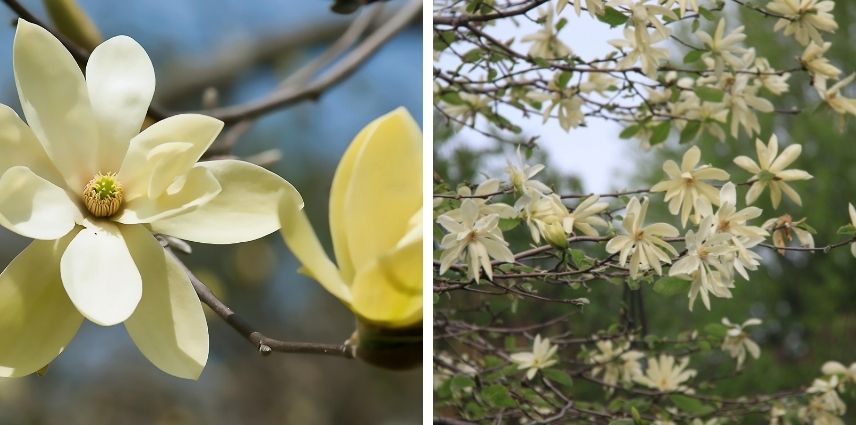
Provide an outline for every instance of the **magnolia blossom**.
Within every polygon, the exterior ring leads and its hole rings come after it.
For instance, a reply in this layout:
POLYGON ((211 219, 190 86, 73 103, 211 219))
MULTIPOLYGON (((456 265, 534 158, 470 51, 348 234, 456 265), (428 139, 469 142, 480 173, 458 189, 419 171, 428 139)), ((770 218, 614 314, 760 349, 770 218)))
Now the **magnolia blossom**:
MULTIPOLYGON (((574 0, 573 1, 575 12, 577 16, 581 16, 583 1, 585 1, 587 12, 593 17, 600 15, 604 12, 604 0, 574 0)), ((556 7, 556 12, 560 14, 567 5, 569 0, 558 0, 556 7)))
MULTIPOLYGON (((528 97, 538 102, 550 102, 542 111, 543 122, 546 123, 552 116, 553 111, 556 110, 558 119, 560 126, 563 130, 568 131, 581 125, 585 119, 585 115, 582 109, 584 102, 582 98, 578 95, 581 89, 577 87, 562 88, 557 81, 559 74, 558 72, 552 81, 548 84, 549 91, 534 91, 529 93, 528 97)), ((585 89, 599 88, 588 82, 585 89)))
POLYGON ((546 167, 542 164, 527 165, 519 149, 517 150, 517 164, 512 163, 511 159, 507 159, 507 164, 506 171, 509 177, 510 182, 515 191, 520 193, 525 197, 529 198, 525 200, 519 199, 515 206, 520 207, 526 202, 538 198, 553 192, 545 183, 532 179, 546 167))
POLYGON ((468 263, 467 275, 469 279, 478 281, 480 277, 480 270, 483 268, 489 279, 493 277, 490 257, 505 262, 513 262, 514 258, 498 226, 499 218, 498 214, 491 214, 484 216, 479 216, 479 206, 469 198, 462 201, 460 219, 457 220, 445 215, 438 217, 437 222, 449 232, 441 241, 440 247, 444 250, 440 259, 441 263, 440 274, 445 273, 457 259, 462 258, 468 263))
MULTIPOLYGON (((666 192, 663 200, 669 203, 669 212, 676 215, 680 212, 682 226, 686 226, 687 221, 697 200, 703 198, 712 203, 719 205, 719 194, 715 188, 703 180, 717 180, 721 181, 728 180, 729 174, 721 169, 706 165, 697 166, 702 154, 697 146, 692 146, 683 156, 680 168, 674 160, 665 161, 662 168, 669 178, 656 184, 651 188, 651 192, 666 192)), ((701 219, 697 210, 692 220, 697 223, 701 219)))
POLYGON ((603 202, 598 202, 600 195, 593 195, 584 199, 569 215, 570 220, 573 228, 578 230, 583 234, 589 236, 599 236, 598 231, 593 227, 596 226, 605 228, 609 225, 605 220, 598 215, 608 208, 610 204, 603 202))
POLYGON ((550 6, 541 11, 541 19, 544 21, 540 29, 534 33, 522 37, 521 41, 525 43, 532 43, 528 53, 532 58, 555 59, 570 59, 572 52, 558 37, 555 31, 553 20, 553 10, 550 6))
POLYGON ((761 227, 766 230, 772 230, 773 234, 772 238, 774 246, 780 248, 778 252, 783 256, 785 252, 784 248, 791 240, 795 234, 802 247, 807 248, 814 248, 814 242, 812 233, 805 229, 805 224, 806 218, 794 221, 788 213, 779 217, 770 219, 764 222, 761 227))
POLYGON ((789 90, 789 85, 787 82, 791 75, 790 73, 777 71, 770 65, 768 59, 764 58, 755 58, 755 66, 749 69, 749 70, 757 73, 757 79, 761 84, 765 88, 775 95, 781 95, 789 90))
POLYGON ((731 298, 729 287, 733 287, 733 281, 727 259, 735 249, 731 243, 731 235, 716 232, 716 228, 713 224, 713 216, 709 216, 701 222, 697 233, 692 230, 688 231, 685 238, 687 254, 673 265, 669 272, 669 276, 682 276, 690 279, 692 283, 689 295, 689 309, 692 310, 696 298, 700 293, 704 305, 709 311, 710 307, 709 293, 721 298, 731 298))
POLYGON ((665 237, 675 237, 679 234, 676 228, 666 223, 657 223, 644 226, 645 217, 648 209, 649 201, 646 196, 640 205, 638 197, 633 197, 628 204, 622 226, 626 234, 616 236, 607 242, 606 251, 612 254, 620 251, 619 264, 623 267, 629 261, 629 269, 631 277, 635 278, 639 276, 639 272, 653 268, 658 274, 662 274, 661 263, 671 264, 671 258, 667 253, 677 257, 677 252, 674 247, 660 238, 665 237))
POLYGON ((834 2, 830 0, 773 0, 766 6, 769 11, 784 17, 775 24, 774 31, 784 30, 786 36, 793 36, 800 44, 805 45, 812 41, 817 44, 823 43, 820 31, 833 33, 838 27, 831 12, 834 7, 834 2))
POLYGON ((525 211, 528 225, 532 238, 536 243, 540 242, 541 235, 551 244, 558 247, 567 247, 567 235, 573 231, 573 221, 570 216, 570 213, 558 195, 551 194, 537 199, 526 206, 525 211))
POLYGON ((835 361, 830 361, 823 364, 821 370, 824 375, 831 376, 838 376, 840 388, 844 386, 847 382, 856 384, 856 362, 851 363, 849 367, 845 367, 842 363, 835 361))
POLYGON ((827 88, 827 83, 826 79, 820 79, 815 84, 815 88, 822 100, 832 109, 836 112, 842 115, 847 114, 856 115, 856 99, 845 97, 840 93, 841 89, 850 84, 856 78, 856 74, 852 74, 847 77, 827 88))
POLYGON ((770 113, 774 111, 774 106, 770 101, 758 95, 761 85, 757 84, 750 84, 750 75, 743 73, 737 75, 725 73, 721 75, 723 86, 728 87, 722 103, 731 111, 731 123, 730 134, 736 138, 741 127, 751 136, 760 132, 760 124, 758 120, 756 111, 764 113, 770 113))
POLYGON ((610 386, 615 386, 620 381, 625 384, 630 384, 636 376, 640 375, 642 371, 639 360, 644 358, 644 353, 635 350, 631 350, 629 341, 623 343, 615 344, 610 340, 603 340, 596 342, 598 352, 589 357, 589 363, 596 365, 591 371, 593 376, 597 376, 603 374, 602 380, 610 386))
MULTIPOLYGON (((637 62, 641 64, 641 68, 644 74, 652 78, 656 76, 659 64, 669 58, 669 52, 667 48, 661 48, 653 47, 652 45, 665 39, 669 36, 668 32, 664 35, 657 33, 640 38, 636 37, 636 33, 630 27, 624 27, 624 39, 615 39, 609 40, 609 44, 615 47, 626 51, 624 57, 620 59, 617 65, 620 68, 628 68, 634 66, 637 62)), ((647 33, 647 30, 642 29, 647 33)))
MULTIPOLYGON (((848 203, 848 210, 851 223, 852 226, 856 227, 856 207, 855 209, 852 203, 848 203)), ((850 244, 850 250, 853 256, 856 257, 856 242, 850 244)))
POLYGON ((801 64, 811 73, 815 81, 818 82, 823 79, 838 79, 842 71, 829 62, 829 61, 824 55, 831 48, 831 43, 825 42, 821 44, 817 44, 812 42, 806 48, 800 59, 801 64))
POLYGON ((518 369, 523 370, 527 370, 526 375, 527 380, 531 380, 539 370, 545 369, 557 363, 557 359, 554 358, 559 347, 555 345, 551 345, 549 338, 542 339, 539 333, 535 338, 533 344, 533 348, 531 352, 527 352, 515 353, 510 356, 511 360, 518 365, 518 369))
POLYGON ((700 39, 707 49, 705 55, 714 59, 716 72, 721 73, 726 63, 734 68, 741 68, 744 63, 740 56, 746 53, 746 49, 739 45, 746 37, 743 31, 744 27, 740 26, 728 34, 724 36, 725 24, 724 18, 719 21, 713 36, 703 31, 696 32, 695 35, 700 39))
POLYGON ((659 0, 610 0, 607 4, 608 6, 624 8, 630 12, 630 16, 627 22, 627 27, 635 27, 635 33, 634 37, 639 45, 647 44, 651 44, 650 35, 647 29, 649 25, 653 26, 661 39, 667 38, 671 33, 669 29, 664 26, 658 15, 664 16, 672 20, 678 20, 677 16, 669 7, 673 0, 670 0, 663 6, 659 0))
POLYGON ((473 124, 478 111, 488 107, 488 99, 477 94, 473 94, 459 91, 458 95, 462 102, 456 104, 444 103, 442 108, 443 112, 459 124, 473 124))
POLYGON ((689 358, 682 358, 678 363, 672 355, 660 354, 657 359, 648 359, 648 364, 644 374, 637 375, 634 380, 640 384, 657 390, 661 392, 678 392, 691 393, 694 391, 683 384, 696 375, 696 371, 692 369, 687 369, 689 362, 689 358))
POLYGON ((778 207, 783 193, 797 204, 801 205, 800 195, 786 182, 812 179, 814 177, 805 171, 796 169, 785 169, 798 158, 802 150, 801 144, 793 144, 784 149, 778 156, 778 141, 775 134, 770 137, 766 147, 760 139, 756 139, 756 148, 758 159, 758 163, 746 156, 739 156, 734 159, 734 163, 745 170, 755 175, 751 177, 754 181, 746 195, 746 204, 753 204, 769 184, 772 204, 774 208, 778 207))
POLYGON ((740 370, 745 360, 747 351, 753 358, 757 359, 760 355, 760 347, 753 341, 745 330, 746 327, 759 325, 763 322, 755 317, 747 320, 742 324, 734 324, 730 322, 728 318, 723 318, 721 322, 725 326, 729 328, 723 341, 721 349, 737 360, 737 370, 740 370))
POLYGON ((810 387, 806 391, 808 394, 816 394, 811 403, 816 410, 820 410, 837 416, 842 415, 846 412, 846 406, 837 393, 837 388, 839 383, 837 376, 833 376, 828 379, 815 379, 810 387))
MULTIPOLYGON (((517 214, 514 208, 504 203, 496 202, 493 203, 489 202, 489 195, 500 193, 500 181, 497 179, 488 179, 478 185, 474 192, 467 186, 458 187, 457 194, 465 199, 471 199, 473 203, 479 207, 479 216, 484 216, 492 214, 496 214, 501 218, 511 218, 516 216, 517 214)), ((456 208, 443 214, 454 220, 461 221, 461 208, 456 208)))
POLYGON ((222 122, 204 115, 178 115, 157 122, 139 133, 155 88, 155 74, 149 58, 141 46, 125 35, 109 39, 95 49, 87 62, 85 78, 74 58, 52 34, 40 27, 19 19, 13 49, 14 76, 27 125, 7 106, 0 107, 0 146, 5 154, 0 162, 0 224, 21 235, 35 239, 0 275, 0 377, 17 377, 32 373, 48 365, 68 344, 85 318, 103 327, 122 323, 141 352, 157 367, 177 377, 197 379, 208 357, 208 330, 201 304, 183 267, 164 251, 152 232, 203 243, 226 244, 257 239, 279 229, 275 200, 279 195, 301 204, 301 197, 290 184, 278 176, 250 163, 232 160, 196 163, 222 129, 222 122))
POLYGON ((685 16, 686 10, 699 11, 698 0, 676 0, 680 8, 680 16, 685 16))
MULTIPOLYGON (((331 188, 329 210, 330 231, 337 264, 333 263, 324 251, 301 205, 286 197, 281 200, 279 210, 284 240, 311 277, 350 308, 362 320, 379 327, 396 328, 412 326, 422 320, 422 209, 421 188, 422 140, 419 127, 406 110, 400 108, 373 121, 359 132, 345 152, 336 170, 331 188)), ((468 210, 461 214, 469 218, 480 211, 478 205, 470 200, 468 210)))

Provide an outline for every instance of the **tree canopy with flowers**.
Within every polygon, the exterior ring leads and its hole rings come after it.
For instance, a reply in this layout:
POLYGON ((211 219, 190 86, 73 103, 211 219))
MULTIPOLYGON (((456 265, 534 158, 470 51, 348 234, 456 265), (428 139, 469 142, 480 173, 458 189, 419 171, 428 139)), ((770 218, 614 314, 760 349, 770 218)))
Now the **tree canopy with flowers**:
MULTIPOLYGON (((830 175, 819 149, 854 157, 831 137, 803 143, 796 128, 805 119, 844 134, 856 101, 846 96, 854 71, 830 56, 852 9, 831 0, 473 0, 434 2, 435 217, 434 320, 435 421, 441 423, 767 424, 847 424, 846 400, 853 397, 855 357, 826 358, 811 366, 811 378, 781 388, 740 379, 778 353, 761 338, 777 323, 750 306, 773 294, 751 287, 773 270, 821 260, 856 246, 855 192, 849 187, 828 188, 842 197, 820 233, 810 223, 826 209, 803 199, 815 199, 830 175), (630 182, 614 182, 615 191, 594 194, 549 167, 563 160, 540 148, 539 138, 552 136, 521 124, 531 122, 556 123, 572 146, 579 127, 617 123, 614 136, 658 154, 657 171, 640 173, 630 182), (591 48, 592 40, 561 35, 574 25, 608 27, 621 36, 599 44, 597 55, 576 55, 574 50, 591 48), (506 158, 507 166, 497 173, 494 158, 506 158), (484 142, 478 148, 466 144, 468 136, 484 142), (816 168, 802 166, 807 151, 816 168), (799 54, 781 57, 786 48, 799 54), (771 41, 786 47, 768 48, 771 41)), ((855 250, 848 265, 824 274, 830 280, 853 280, 855 250)), ((777 279, 792 292, 809 291, 795 273, 777 279)), ((579 148, 574 154, 596 156, 596 150, 579 148)), ((789 375, 783 369, 760 373, 789 375)), ((769 383, 784 381, 771 375, 769 383)))

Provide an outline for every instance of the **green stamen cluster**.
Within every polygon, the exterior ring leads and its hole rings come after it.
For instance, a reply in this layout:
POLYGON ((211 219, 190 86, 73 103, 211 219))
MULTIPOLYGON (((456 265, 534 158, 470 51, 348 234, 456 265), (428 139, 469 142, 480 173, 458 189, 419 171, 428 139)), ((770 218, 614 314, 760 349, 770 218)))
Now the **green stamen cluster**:
POLYGON ((109 173, 105 174, 99 173, 89 181, 85 187, 83 193, 83 197, 84 203, 89 211, 96 217, 108 217, 116 214, 119 210, 123 202, 124 190, 121 184, 116 178, 116 173, 109 173))

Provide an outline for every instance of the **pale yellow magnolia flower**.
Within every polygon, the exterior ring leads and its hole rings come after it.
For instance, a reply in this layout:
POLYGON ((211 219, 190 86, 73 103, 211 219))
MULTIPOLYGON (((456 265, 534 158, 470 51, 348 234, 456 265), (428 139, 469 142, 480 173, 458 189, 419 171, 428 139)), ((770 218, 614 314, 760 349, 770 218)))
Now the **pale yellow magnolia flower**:
POLYGON ((728 260, 730 255, 735 251, 735 247, 731 244, 731 235, 717 232, 716 227, 713 223, 714 215, 706 217, 700 224, 697 233, 690 229, 685 236, 687 254, 675 263, 669 270, 669 276, 681 276, 690 279, 692 284, 688 294, 690 311, 692 311, 696 298, 700 293, 704 306, 710 311, 710 303, 709 294, 722 298, 731 298, 730 288, 733 287, 733 278, 728 260))
POLYGON ((627 27, 633 26, 635 29, 635 36, 636 42, 640 45, 654 43, 650 39, 650 35, 647 30, 648 25, 653 26, 657 34, 663 39, 667 38, 671 32, 656 15, 661 15, 675 21, 679 18, 670 8, 674 0, 669 0, 663 5, 661 1, 643 0, 610 0, 607 5, 615 8, 624 9, 630 12, 627 27))
MULTIPOLYGON (((848 203, 848 210, 851 223, 852 226, 856 227, 856 207, 855 209, 852 203, 848 203)), ((851 254, 855 257, 856 257, 856 242, 855 242, 850 245, 851 254)))
MULTIPOLYGON (((800 227, 806 220, 806 218, 794 221, 789 214, 785 214, 777 218, 772 218, 764 222, 761 227, 764 229, 772 231, 772 235, 773 245, 779 248, 784 248, 793 238, 795 234, 802 248, 814 248, 815 245, 812 234, 808 231, 800 227)), ((781 256, 785 254, 785 249, 777 249, 781 256)))
POLYGON ((587 236, 598 236, 599 234, 594 226, 605 228, 610 225, 598 215, 609 208, 609 204, 604 202, 598 202, 600 195, 593 195, 584 199, 569 215, 572 227, 578 230, 583 234, 587 236))
POLYGON ((801 206, 801 199, 799 195, 787 182, 794 181, 808 180, 814 177, 805 171, 796 169, 785 169, 798 158, 802 150, 801 145, 797 144, 790 145, 782 151, 781 155, 778 155, 778 142, 776 134, 770 136, 769 143, 765 146, 760 139, 756 139, 756 148, 758 159, 758 163, 746 156, 739 156, 734 159, 734 163, 745 170, 754 174, 752 178, 754 182, 746 193, 746 203, 751 204, 755 202, 765 188, 769 185, 773 208, 777 208, 780 203, 782 192, 795 203, 801 206))
POLYGON ((770 11, 789 19, 779 19, 775 25, 774 31, 784 30, 784 35, 789 36, 793 35, 800 44, 805 45, 811 41, 821 45, 823 41, 819 31, 834 32, 838 27, 831 12, 835 4, 830 0, 773 0, 765 7, 770 11))
POLYGON ((822 79, 838 79, 842 71, 829 62, 829 61, 824 55, 831 47, 831 43, 827 42, 821 44, 817 44, 812 42, 806 48, 800 59, 801 64, 811 73, 816 83, 822 79))
POLYGON ((837 389, 839 385, 838 375, 834 375, 827 379, 815 379, 810 387, 805 391, 810 394, 815 394, 815 398, 813 402, 822 410, 835 415, 843 415, 846 411, 846 406, 837 393, 837 389))
POLYGON ((856 72, 832 85, 831 87, 827 87, 827 79, 821 79, 815 82, 815 87, 821 99, 828 104, 831 109, 841 115, 848 114, 856 116, 856 99, 843 96, 840 92, 843 88, 851 83, 856 77, 856 72))
MULTIPOLYGON (((513 207, 504 203, 498 202, 489 202, 490 195, 500 193, 500 181, 496 179, 488 179, 477 186, 474 192, 467 186, 460 187, 457 192, 459 196, 470 200, 479 207, 479 215, 484 216, 492 214, 496 214, 501 218, 510 218, 514 217, 518 214, 513 207)), ((462 212, 460 207, 442 214, 460 222, 462 212)))
POLYGON ((648 77, 655 78, 657 73, 659 64, 663 62, 669 58, 669 49, 653 47, 652 45, 667 38, 668 34, 664 35, 657 33, 643 37, 637 37, 635 32, 629 27, 624 27, 624 39, 615 39, 609 40, 609 44, 617 48, 624 49, 626 54, 617 64, 619 68, 628 68, 634 66, 637 62, 641 63, 641 70, 648 77))
POLYGON ((731 323, 728 318, 724 318, 720 321, 723 325, 729 328, 721 346, 722 350, 727 352, 729 356, 737 360, 737 370, 741 369, 746 357, 747 352, 755 359, 759 358, 760 354, 760 347, 753 341, 745 330, 746 327, 759 325, 763 322, 755 317, 747 320, 741 324, 731 323))
POLYGON ((739 45, 746 37, 743 31, 744 27, 740 26, 732 31, 727 35, 724 35, 725 27, 725 19, 721 18, 712 36, 703 31, 698 31, 694 34, 702 41, 708 51, 704 55, 713 58, 715 62, 715 69, 718 74, 722 72, 725 64, 727 64, 735 69, 742 68, 744 64, 741 55, 746 54, 746 49, 739 45))
POLYGON ((553 10, 550 6, 541 11, 541 17, 544 21, 541 28, 534 33, 523 36, 520 40, 525 43, 532 43, 528 52, 528 55, 534 58, 553 59, 569 59, 573 55, 571 51, 558 37, 555 31, 553 20, 553 10))
POLYGON ((455 219, 447 215, 441 215, 436 222, 449 232, 441 241, 440 246, 443 250, 440 260, 440 274, 445 273, 457 259, 463 259, 468 263, 467 275, 469 279, 478 281, 480 277, 480 270, 484 270, 489 279, 493 279, 492 268, 490 257, 505 262, 514 262, 514 257, 498 226, 499 217, 496 213, 480 217, 478 206, 470 199, 462 200, 460 219, 455 219))
POLYGON ((400 108, 373 121, 360 131, 347 149, 337 168, 331 188, 329 210, 330 231, 337 264, 333 263, 322 247, 301 205, 292 198, 284 197, 280 204, 280 217, 285 243, 302 264, 305 271, 328 291, 349 307, 361 320, 382 328, 400 328, 413 326, 422 320, 422 192, 421 187, 422 165, 422 137, 418 126, 406 110, 400 108))
POLYGON ((653 268, 658 275, 662 274, 661 263, 671 264, 671 258, 668 253, 674 256, 679 255, 674 247, 660 238, 665 237, 675 237, 679 234, 676 228, 666 223, 656 223, 644 226, 645 218, 650 200, 646 197, 640 205, 638 197, 633 197, 628 204, 622 226, 626 234, 613 237, 606 245, 606 251, 612 254, 619 252, 619 264, 623 267, 629 261, 629 271, 632 278, 638 277, 640 272, 653 268))
MULTIPOLYGON (((604 4, 603 0, 573 0, 575 12, 577 16, 581 16, 583 1, 585 1, 587 12, 593 17, 600 15, 604 12, 604 4)), ((556 12, 560 14, 567 5, 569 0, 559 0, 556 5, 556 12)))
POLYGON ((823 364, 821 370, 824 375, 830 376, 835 375, 839 377, 839 388, 842 389, 845 383, 856 383, 856 362, 851 363, 849 367, 845 367, 842 363, 835 361, 830 361, 823 364))
POLYGON ((617 385, 619 380, 624 384, 631 384, 634 378, 642 373, 642 369, 639 360, 645 357, 641 351, 631 350, 629 341, 614 344, 610 339, 596 342, 598 352, 593 355, 589 358, 589 363, 597 365, 591 369, 592 376, 597 376, 603 373, 602 380, 611 386, 617 385))
POLYGON ((680 16, 685 16, 686 10, 699 11, 698 0, 676 0, 679 5, 680 9, 680 16))
POLYGON ((635 381, 640 384, 657 390, 661 392, 679 392, 692 393, 692 390, 683 384, 696 375, 696 371, 692 369, 687 369, 689 362, 689 358, 684 358, 676 363, 676 359, 672 356, 661 353, 658 359, 649 359, 647 367, 644 374, 636 376, 635 381))
MULTIPOLYGON (((697 166, 701 158, 701 153, 698 147, 692 146, 683 156, 680 168, 674 160, 665 161, 662 168, 669 178, 658 183, 651 188, 651 192, 665 192, 664 201, 669 203, 669 210, 671 214, 676 215, 680 212, 682 226, 686 226, 686 223, 692 212, 698 198, 703 198, 715 205, 719 205, 719 193, 715 187, 705 182, 705 180, 727 181, 730 175, 724 170, 707 165, 697 166)), ((693 217, 693 222, 698 223, 700 215, 697 209, 693 217)))
POLYGON ((518 369, 523 370, 527 370, 526 375, 527 379, 531 380, 539 370, 545 369, 557 363, 555 357, 558 347, 551 344, 548 338, 542 339, 539 333, 535 338, 533 342, 533 350, 530 352, 515 353, 510 356, 511 360, 518 365, 518 369))
POLYGON ((35 239, 0 275, 0 376, 15 377, 33 373, 51 362, 70 341, 85 318, 104 327, 122 323, 141 352, 162 371, 184 378, 198 378, 208 358, 208 331, 201 304, 183 268, 165 253, 152 231, 202 243, 228 244, 257 239, 280 228, 273 199, 279 192, 299 203, 302 199, 290 184, 278 176, 250 163, 231 160, 196 163, 222 129, 221 121, 202 115, 178 115, 162 120, 139 132, 155 88, 155 74, 144 48, 124 35, 107 40, 91 53, 84 76, 75 60, 59 41, 43 28, 19 19, 13 49, 14 75, 27 126, 9 107, 0 106, 0 173, 0 224, 21 235, 35 239))

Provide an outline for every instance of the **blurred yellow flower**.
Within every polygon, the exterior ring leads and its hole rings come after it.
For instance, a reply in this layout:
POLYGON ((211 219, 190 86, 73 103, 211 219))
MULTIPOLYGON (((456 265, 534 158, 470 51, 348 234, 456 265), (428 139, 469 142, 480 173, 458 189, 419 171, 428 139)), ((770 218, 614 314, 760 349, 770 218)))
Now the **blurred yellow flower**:
POLYGON ((8 106, 0 105, 0 204, 0 224, 18 234, 35 239, 0 275, 0 377, 17 377, 37 372, 53 360, 73 338, 84 318, 104 327, 124 322, 127 331, 142 353, 160 369, 175 376, 196 379, 208 359, 208 331, 201 304, 184 270, 162 250, 152 231, 198 242, 221 244, 253 240, 278 230, 277 203, 269 194, 281 192, 298 203, 301 195, 283 178, 252 164, 231 160, 196 163, 222 129, 221 121, 203 115, 178 115, 162 120, 139 133, 156 85, 152 63, 143 48, 130 38, 118 35, 95 48, 86 66, 86 79, 72 56, 54 36, 41 27, 19 19, 13 49, 14 76, 27 125, 8 106))
POLYGON ((362 321, 381 328, 402 328, 414 326, 422 321, 422 152, 421 133, 416 123, 404 108, 400 108, 375 120, 360 131, 346 151, 336 171, 330 195, 330 228, 337 264, 333 263, 323 249, 300 203, 294 197, 284 197, 280 204, 280 218, 285 242, 302 264, 306 273, 349 307, 362 321))

